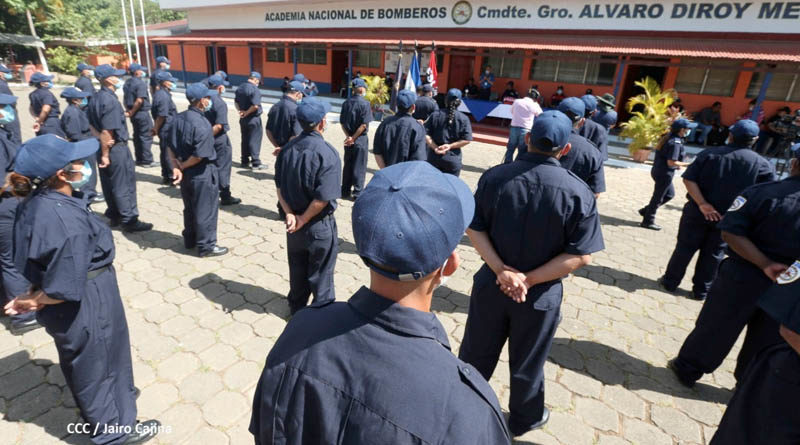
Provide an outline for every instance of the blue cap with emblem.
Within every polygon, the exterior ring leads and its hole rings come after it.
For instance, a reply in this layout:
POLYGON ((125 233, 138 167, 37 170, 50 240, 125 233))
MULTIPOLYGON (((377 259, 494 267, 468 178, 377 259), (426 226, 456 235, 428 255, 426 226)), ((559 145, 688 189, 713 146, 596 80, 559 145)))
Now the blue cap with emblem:
POLYGON ((52 80, 54 76, 50 75, 49 76, 44 74, 44 73, 39 72, 35 72, 30 78, 29 84, 37 84, 43 82, 47 82, 52 81, 52 80))
POLYGON ((743 119, 738 121, 728 129, 734 138, 746 137, 753 138, 759 135, 760 131, 758 124, 754 121, 749 119, 743 119))
POLYGON ((137 63, 131 63, 128 68, 129 72, 134 73, 137 71, 147 71, 147 68, 137 63))
POLYGON ((429 83, 427 83, 422 86, 422 91, 426 93, 431 92, 433 92, 433 86, 429 83))
POLYGON ((220 86, 226 86, 226 87, 230 85, 230 83, 224 79, 221 75, 216 74, 211 76, 210 76, 207 80, 209 87, 214 88, 216 88, 220 86))
POLYGON ((191 102, 201 99, 205 97, 209 97, 217 94, 217 90, 212 90, 207 87, 202 82, 198 82, 189 85, 186 89, 185 94, 187 99, 191 102))
POLYGON ((410 109, 415 103, 417 99, 417 95, 412 91, 403 89, 397 93, 397 103, 400 108, 404 110, 410 109))
POLYGON ((12 95, 0 93, 0 105, 11 105, 16 103, 17 101, 17 97, 12 95))
POLYGON ((169 81, 175 83, 179 80, 178 79, 172 76, 170 72, 168 71, 160 71, 156 73, 155 77, 156 81, 160 83, 165 81, 169 81))
POLYGON ((255 71, 254 71, 250 73, 249 78, 254 78, 260 80, 262 77, 260 73, 255 71))
POLYGON ((367 88, 367 85, 364 79, 360 78, 357 78, 352 81, 352 84, 353 88, 367 88))
POLYGON ((575 97, 568 97, 561 101, 557 109, 564 114, 574 122, 576 122, 585 116, 586 108, 586 104, 581 98, 575 97))
POLYGON ((378 171, 356 200, 352 214, 352 226, 357 250, 362 259, 371 269, 388 278, 400 281, 414 281, 425 277, 440 268, 455 249, 473 218, 475 202, 468 186, 456 176, 442 173, 426 161, 411 161, 400 163, 378 171))
POLYGON ((597 122, 604 126, 607 129, 616 124, 618 119, 618 115, 616 111, 612 110, 607 111, 600 111, 596 117, 597 122))
POLYGON ((77 65, 77 71, 81 72, 85 70, 93 70, 94 68, 93 66, 82 62, 77 65))
POLYGON ((104 64, 96 67, 95 70, 95 77, 100 80, 104 79, 108 77, 116 76, 117 77, 125 75, 125 70, 117 69, 108 64, 104 64))
POLYGON ((597 110, 598 103, 596 97, 590 94, 586 94, 580 98, 584 102, 585 108, 585 114, 589 114, 597 110))
POLYGON ((163 63, 170 64, 170 62, 168 58, 163 56, 160 56, 156 58, 156 62, 159 63, 163 63))
POLYGON ((446 99, 461 99, 462 97, 462 91, 456 88, 452 88, 448 90, 446 97, 446 99))
POLYGON ((695 122, 692 122, 685 118, 681 118, 676 120, 672 123, 671 128, 674 132, 685 128, 694 129, 699 125, 695 122))
POLYGON ((563 112, 555 110, 549 110, 534 119, 534 124, 530 133, 530 138, 531 144, 539 150, 547 152, 549 148, 549 151, 554 152, 564 147, 567 143, 573 127, 572 121, 563 112))
POLYGON ((290 82, 289 83, 289 87, 290 91, 297 92, 305 92, 305 87, 303 83, 299 81, 294 80, 290 82))
POLYGON ((22 144, 15 159, 14 171, 19 174, 28 177, 35 183, 39 183, 51 177, 59 170, 63 168, 70 162, 86 158, 95 153, 99 148, 99 141, 95 137, 72 143, 52 134, 46 134, 29 140, 22 144))
POLYGON ((297 108, 296 114, 299 121, 306 124, 316 124, 322 121, 326 114, 331 110, 331 106, 329 102, 318 99, 314 97, 310 97, 303 100, 297 108))
POLYGON ((60 95, 60 97, 67 99, 84 98, 88 97, 93 94, 89 92, 84 92, 76 88, 72 87, 67 87, 69 88, 64 89, 60 95))

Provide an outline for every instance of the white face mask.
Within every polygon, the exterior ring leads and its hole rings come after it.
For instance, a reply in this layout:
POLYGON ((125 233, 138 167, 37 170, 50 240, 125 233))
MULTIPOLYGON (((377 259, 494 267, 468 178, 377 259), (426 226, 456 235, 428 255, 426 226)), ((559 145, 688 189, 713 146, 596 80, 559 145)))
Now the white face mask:
POLYGON ((444 275, 444 271, 446 267, 449 260, 449 257, 442 266, 440 270, 440 278, 439 282, 436 287, 437 288, 444 286, 447 282, 449 280, 450 276, 446 276, 444 275))

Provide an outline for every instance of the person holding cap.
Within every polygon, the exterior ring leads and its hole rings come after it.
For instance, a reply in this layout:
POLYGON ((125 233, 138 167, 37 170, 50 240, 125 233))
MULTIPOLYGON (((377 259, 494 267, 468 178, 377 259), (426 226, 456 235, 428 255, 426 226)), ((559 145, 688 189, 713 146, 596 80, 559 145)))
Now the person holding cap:
POLYGON ((462 156, 461 149, 472 141, 472 131, 470 121, 462 112, 458 111, 462 95, 460 90, 454 88, 449 90, 445 98, 445 109, 441 109, 433 113, 424 124, 427 135, 426 142, 429 148, 428 155, 428 161, 442 172, 459 176, 462 168, 462 156))
POLYGON ((91 439, 94 444, 142 444, 156 435, 159 424, 157 420, 149 420, 136 427, 137 410, 128 327, 113 264, 115 249, 112 234, 107 225, 89 209, 81 191, 94 173, 86 159, 96 154, 99 142, 93 137, 73 144, 49 133, 29 140, 20 148, 7 190, 16 197, 25 198, 19 206, 14 227, 14 265, 31 285, 29 289, 5 305, 5 313, 13 315, 36 311, 37 319, 54 339, 62 372, 82 417, 93 433, 91 439), (132 429, 130 433, 122 432, 125 427, 132 429))
POLYGON ((475 195, 475 215, 466 233, 485 263, 474 276, 468 315, 459 358, 475 366, 487 381, 492 376, 505 342, 509 341, 510 388, 509 429, 512 436, 519 436, 530 430, 540 428, 549 420, 549 411, 544 405, 544 367, 559 320, 563 289, 561 279, 591 262, 591 254, 605 249, 594 195, 584 182, 559 164, 559 160, 571 150, 569 140, 573 127, 573 121, 560 111, 546 111, 534 120, 532 131, 526 136, 528 151, 520 155, 516 161, 491 168, 480 177, 475 195))
POLYGON ((152 131, 153 136, 158 135, 159 139, 160 157, 162 184, 167 185, 173 185, 172 168, 169 159, 169 153, 168 143, 172 122, 177 114, 177 109, 172 97, 172 92, 177 85, 178 79, 174 78, 169 71, 163 70, 155 74, 158 88, 154 91, 151 110, 152 118, 154 123, 152 131))
POLYGON ((584 102, 585 108, 585 121, 578 131, 578 133, 589 141, 600 151, 603 163, 608 159, 608 144, 607 140, 608 132, 606 128, 593 120, 598 108, 598 100, 593 94, 587 94, 579 98, 584 102))
POLYGON ((262 111, 261 102, 261 93, 258 87, 261 80, 261 73, 253 71, 247 81, 239 85, 235 93, 235 105, 240 117, 239 121, 241 132, 241 168, 251 168, 255 170, 264 170, 268 167, 261 163, 260 156, 262 137, 261 128, 262 124, 261 115, 262 111))
POLYGON ((749 186, 775 180, 775 173, 771 163, 753 151, 760 130, 758 124, 750 120, 740 120, 730 128, 729 145, 720 147, 711 147, 701 152, 687 168, 682 177, 688 193, 688 200, 683 209, 677 239, 677 244, 669 262, 665 273, 659 282, 663 288, 670 292, 676 291, 694 254, 699 251, 693 282, 692 299, 704 300, 716 276, 719 265, 724 257, 725 245, 717 225, 740 193, 749 186))
POLYGON ((430 115, 439 110, 439 107, 437 103, 433 98, 434 91, 432 84, 427 83, 422 86, 422 95, 417 98, 415 104, 415 109, 413 113, 413 118, 417 120, 420 124, 424 124, 430 115))
POLYGON ((402 162, 411 161, 423 161, 427 159, 426 136, 425 130, 421 123, 413 117, 418 99, 414 93, 408 90, 400 90, 397 95, 397 113, 384 119, 380 124, 375 134, 373 144, 373 151, 376 162, 380 169, 402 162))
POLYGON ((279 211, 286 224, 290 287, 287 297, 291 314, 295 313, 307 305, 309 296, 313 293, 314 304, 335 300, 333 275, 338 251, 337 226, 333 215, 341 192, 341 162, 337 151, 325 141, 322 134, 327 127, 326 115, 330 110, 330 103, 314 98, 307 98, 297 107, 297 118, 303 130, 301 135, 289 141, 280 151, 276 161, 274 179, 279 200, 279 211))
POLYGON ((220 204, 224 206, 240 204, 242 199, 233 197, 230 192, 232 160, 232 147, 227 133, 230 129, 228 122, 228 108, 221 95, 230 84, 220 75, 215 74, 206 79, 208 85, 216 94, 211 95, 211 109, 205 112, 205 116, 211 125, 214 137, 214 146, 217 156, 215 162, 219 178, 219 184, 220 204))
POLYGON ((125 70, 118 70, 105 63, 95 68, 95 75, 101 84, 101 88, 92 97, 87 108, 90 125, 100 142, 100 151, 98 159, 99 176, 104 196, 108 207, 105 214, 111 221, 112 227, 121 224, 125 232, 136 232, 152 230, 152 224, 140 221, 137 202, 135 170, 134 162, 127 144, 129 136, 122 106, 115 92, 124 86, 120 77, 125 74, 125 70))
MULTIPOLYGON (((61 117, 61 125, 67 139, 72 142, 79 142, 93 137, 85 109, 88 105, 88 98, 92 93, 82 91, 73 87, 68 87, 62 91, 60 96, 67 101, 67 105, 61 117)), ((97 195, 97 174, 93 174, 89 182, 83 190, 85 196, 89 197, 92 203, 104 201, 103 195, 97 195)), ((87 159, 93 172, 97 172, 97 161, 95 156, 91 156, 87 159)))
MULTIPOLYGON (((20 122, 19 118, 19 114, 16 109, 16 99, 13 103, 1 104, 0 105, 9 105, 13 113, 9 113, 9 116, 13 116, 13 119, 9 122, 5 122, 0 121, 0 137, 5 133, 9 136, 10 140, 17 146, 22 143, 20 122)), ((8 85, 8 81, 13 78, 11 71, 6 65, 0 63, 0 94, 14 96, 8 85)))
POLYGON ((558 109, 572 121, 573 127, 568 140, 571 148, 567 153, 563 154, 559 160, 561 166, 572 172, 587 184, 597 198, 606 189, 602 155, 591 142, 579 134, 580 129, 584 126, 587 121, 585 114, 585 103, 577 97, 569 97, 560 102, 558 109))
POLYGON ((65 136, 61 128, 59 119, 60 111, 59 104, 56 98, 50 90, 53 86, 52 75, 46 75, 40 72, 35 72, 30 79, 30 85, 35 87, 35 90, 29 93, 30 107, 29 111, 34 118, 34 122, 33 129, 37 136, 47 134, 54 134, 61 137, 65 136))
POLYGON ((92 81, 92 77, 94 76, 94 67, 90 65, 83 62, 77 65, 77 70, 79 75, 74 85, 74 87, 82 91, 91 95, 95 93, 95 88, 92 81))
POLYGON ((133 129, 134 150, 136 165, 148 168, 160 166, 159 162, 154 161, 151 150, 153 139, 153 121, 150 114, 151 106, 146 83, 142 80, 146 74, 146 68, 134 62, 129 68, 130 76, 123 85, 123 100, 126 111, 125 115, 130 119, 133 129))
POLYGON ((475 369, 452 355, 446 330, 430 311, 434 290, 458 269, 460 259, 455 250, 472 217, 475 204, 465 183, 450 175, 442 174, 426 162, 412 161, 395 165, 377 172, 354 205, 352 216, 353 231, 357 252, 370 271, 370 285, 359 289, 347 302, 324 301, 315 304, 293 316, 270 352, 254 396, 250 430, 257 444, 272 444, 276 438, 289 438, 291 443, 446 443, 463 445, 510 444, 509 435, 495 393, 475 369))
POLYGON ((651 176, 655 182, 654 192, 648 205, 642 208, 638 212, 643 218, 640 226, 652 230, 658 231, 662 228, 654 222, 657 209, 671 200, 675 195, 674 187, 672 183, 675 171, 690 164, 683 162, 685 156, 684 139, 691 129, 696 128, 697 124, 684 119, 678 119, 672 123, 670 133, 662 146, 656 149, 655 159, 651 171, 651 176))
POLYGON ((220 256, 228 253, 228 248, 217 246, 217 233, 219 202, 219 178, 215 162, 217 154, 215 147, 212 127, 204 114, 212 109, 211 96, 218 93, 214 90, 210 90, 201 83, 193 83, 186 88, 186 97, 190 104, 187 110, 178 114, 172 122, 168 142, 170 162, 173 167, 173 177, 175 185, 179 183, 184 206, 183 216, 184 222, 183 238, 186 249, 197 249, 199 257, 220 256))
POLYGON ((302 129, 297 119, 296 113, 298 104, 301 102, 304 96, 305 87, 301 82, 294 80, 289 82, 287 89, 282 98, 274 105, 270 109, 267 120, 266 129, 266 135, 274 148, 273 155, 277 156, 283 146, 292 139, 298 136, 302 133, 302 129))
POLYGON ((747 333, 737 360, 734 376, 738 383, 742 382, 749 365, 761 350, 780 341, 777 323, 757 308, 756 301, 800 256, 800 192, 800 144, 796 144, 795 157, 792 161, 790 176, 782 181, 759 184, 748 187, 736 198, 716 228, 722 231, 722 240, 728 244, 728 257, 721 265, 693 329, 684 342, 677 357, 669 362, 669 366, 684 385, 691 386, 705 374, 713 372, 723 361, 733 347, 746 325, 747 333))
POLYGON ((364 97, 367 86, 365 80, 360 77, 352 81, 353 95, 345 101, 341 108, 340 117, 340 123, 346 138, 344 142, 344 168, 342 176, 342 190, 341 195, 342 199, 357 199, 365 183, 366 172, 369 148, 368 133, 369 124, 373 119, 370 103, 364 97))
POLYGON ((170 63, 169 59, 163 56, 160 56, 155 59, 156 63, 156 67, 152 74, 150 78, 150 84, 151 94, 154 96, 156 90, 160 89, 160 82, 156 78, 159 72, 169 72, 170 67, 170 63))

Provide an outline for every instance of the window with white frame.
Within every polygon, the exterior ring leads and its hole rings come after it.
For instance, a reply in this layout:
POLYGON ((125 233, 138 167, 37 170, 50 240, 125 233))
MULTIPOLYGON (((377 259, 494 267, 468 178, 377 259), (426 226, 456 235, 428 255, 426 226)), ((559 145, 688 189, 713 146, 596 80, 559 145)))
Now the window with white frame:
POLYGON ((617 68, 617 57, 593 54, 557 53, 543 53, 538 53, 532 64, 529 79, 565 83, 597 85, 612 85, 617 68))
MULTIPOLYGON (((769 100, 782 101, 800 102, 800 65, 780 64, 774 65, 774 69, 779 72, 774 72, 767 88, 765 99, 769 100)), ((759 94, 767 72, 759 71, 753 73, 747 92, 747 97, 752 98, 756 98, 759 94)), ((765 68, 767 65, 759 65, 758 68, 765 68)))
POLYGON ((707 59, 685 59, 680 62, 689 66, 679 67, 675 88, 679 94, 683 93, 720 96, 732 96, 734 88, 740 72, 740 62, 734 61, 707 59))
POLYGON ((483 58, 484 64, 483 69, 488 65, 492 66, 493 72, 496 77, 520 79, 521 78, 522 72, 523 58, 521 53, 513 51, 509 51, 504 55, 492 55, 483 58))

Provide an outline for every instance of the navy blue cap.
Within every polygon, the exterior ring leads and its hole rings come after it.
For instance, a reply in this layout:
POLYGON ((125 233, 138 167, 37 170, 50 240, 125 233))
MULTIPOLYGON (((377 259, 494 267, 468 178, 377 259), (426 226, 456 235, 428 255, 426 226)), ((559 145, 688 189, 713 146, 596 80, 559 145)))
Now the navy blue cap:
POLYGON ((530 135, 530 142, 539 149, 546 151, 547 146, 537 143, 542 140, 547 140, 552 147, 552 151, 556 151, 564 147, 567 143, 573 128, 573 123, 569 117, 561 111, 549 110, 536 117, 530 135))
POLYGON ((30 83, 33 84, 37 84, 43 82, 47 82, 52 81, 52 80, 54 76, 52 75, 46 75, 43 73, 39 72, 35 72, 30 78, 30 83))
POLYGON ((170 64, 170 62, 168 58, 163 56, 160 56, 156 58, 156 62, 158 63, 162 63, 170 64))
POLYGON ((607 129, 616 124, 618 119, 618 115, 616 111, 612 110, 607 111, 602 111, 596 116, 596 121, 602 125, 607 129))
POLYGON ((262 77, 260 73, 255 71, 254 71, 250 73, 249 78, 255 78, 260 80, 262 77))
POLYGON ((697 123, 689 121, 689 120, 684 118, 680 118, 673 122, 671 126, 672 130, 679 130, 685 128, 693 129, 697 127, 698 125, 697 123))
POLYGON ((82 62, 77 65, 77 70, 80 72, 86 70, 93 70, 94 68, 93 66, 82 62))
POLYGON ((800 293, 800 260, 793 263, 784 273, 779 276, 775 283, 764 292, 759 298, 758 305, 775 320, 780 324, 785 326, 795 332, 800 334, 800 300, 797 298, 800 293))
POLYGON ((6 105, 15 104, 17 101, 17 97, 12 95, 0 93, 0 105, 6 105))
POLYGON ((596 111, 598 103, 597 99, 594 95, 588 94, 581 97, 581 99, 584 103, 585 107, 585 112, 590 113, 596 111))
POLYGON ((201 99, 205 97, 209 97, 217 94, 217 91, 209 89, 206 85, 200 82, 196 82, 198 83, 193 83, 188 86, 185 93, 187 99, 191 102, 201 99))
POLYGON ((169 81, 174 83, 178 81, 178 79, 173 77, 171 73, 168 71, 160 71, 156 73, 155 77, 156 81, 160 83, 165 81, 169 81))
POLYGON ((366 81, 361 78, 357 78, 352 81, 352 84, 353 88, 366 88, 367 86, 366 81))
POLYGON ((132 63, 128 68, 129 72, 133 73, 140 70, 146 72, 147 68, 137 63, 132 63))
POLYGON ((315 124, 321 122, 327 113, 331 110, 331 106, 329 102, 320 100, 314 97, 310 97, 303 100, 297 108, 296 115, 299 121, 308 124, 315 124))
POLYGON ((568 97, 561 101, 558 107, 558 110, 565 114, 567 117, 574 116, 570 119, 576 122, 585 116, 586 109, 586 105, 584 101, 580 98, 576 97, 568 97))
POLYGON ((298 73, 294 75, 292 80, 295 81, 301 82, 302 83, 307 82, 308 79, 301 73, 298 73))
POLYGON ((221 85, 228 87, 231 84, 220 75, 216 75, 216 74, 211 76, 207 79, 208 85, 212 88, 216 88, 221 85))
POLYGON ((11 71, 6 65, 2 64, 0 64, 0 72, 5 73, 10 73, 11 71))
POLYGON ((98 80, 102 80, 108 77, 116 76, 117 77, 125 75, 126 71, 125 70, 117 69, 108 64, 104 64, 96 67, 94 71, 95 71, 95 76, 98 80))
POLYGON ((410 161, 400 163, 378 171, 356 200, 352 213, 352 226, 357 250, 362 259, 373 270, 388 278, 400 281, 411 281, 423 278, 440 268, 456 248, 473 217, 475 206, 475 201, 468 186, 459 178, 441 172, 426 161, 410 161))
POLYGON ((738 121, 728 129, 734 138, 744 137, 748 137, 753 138, 759 135, 760 131, 759 126, 755 121, 748 119, 743 119, 738 121))
POLYGON ((457 99, 461 99, 462 97, 462 91, 456 88, 450 88, 447 93, 446 98, 457 99))
POLYGON ((298 92, 303 92, 305 91, 305 87, 303 83, 299 81, 294 80, 290 82, 289 83, 289 87, 291 91, 298 92))
POLYGON ((35 182, 41 182, 51 177, 59 170, 65 167, 70 162, 86 158, 95 153, 99 148, 99 141, 95 138, 90 138, 77 142, 69 142, 53 134, 46 134, 26 141, 19 149, 16 157, 14 171, 29 178, 35 182))
POLYGON ((429 83, 427 83, 422 86, 422 91, 427 93, 428 92, 432 92, 433 90, 433 86, 429 83))
POLYGON ((81 98, 85 98, 90 96, 93 94, 90 92, 84 92, 76 88, 72 87, 67 87, 69 88, 64 89, 60 95, 60 97, 67 99, 81 98))
POLYGON ((399 107, 407 111, 411 106, 415 104, 417 99, 417 95, 412 91, 403 89, 398 92, 397 97, 397 103, 399 107))

